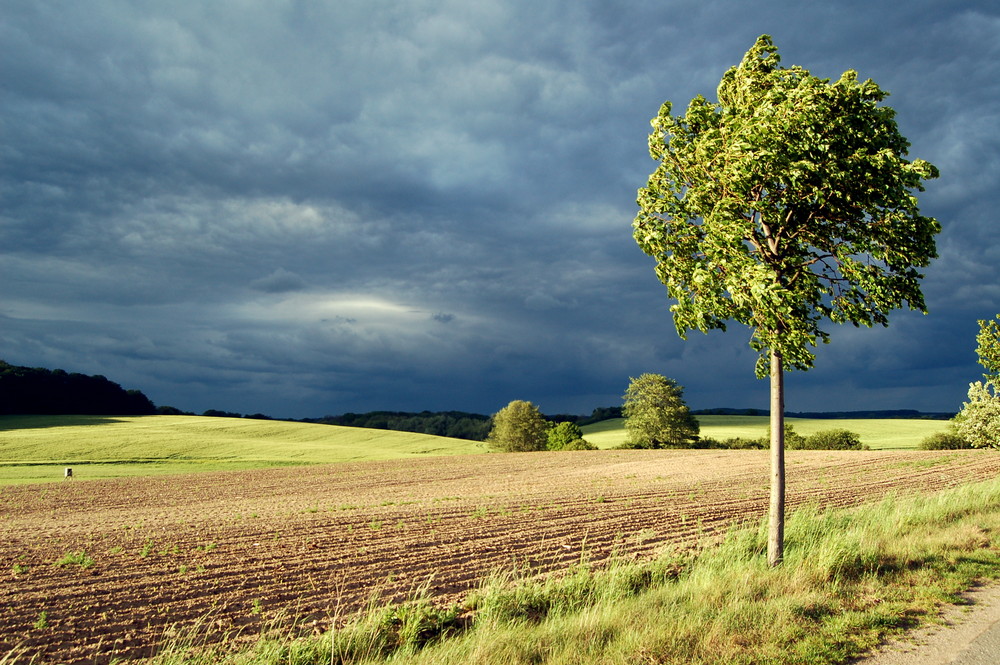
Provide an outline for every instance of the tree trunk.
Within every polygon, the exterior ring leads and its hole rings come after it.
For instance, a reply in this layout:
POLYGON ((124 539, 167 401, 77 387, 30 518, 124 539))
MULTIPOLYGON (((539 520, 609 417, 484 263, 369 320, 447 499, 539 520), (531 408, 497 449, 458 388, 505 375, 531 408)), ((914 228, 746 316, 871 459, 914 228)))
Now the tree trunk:
POLYGON ((779 353, 771 352, 770 390, 770 421, 771 479, 768 547, 768 562, 771 567, 776 566, 782 562, 784 545, 784 513, 785 491, 784 452, 784 388, 782 358, 779 353))

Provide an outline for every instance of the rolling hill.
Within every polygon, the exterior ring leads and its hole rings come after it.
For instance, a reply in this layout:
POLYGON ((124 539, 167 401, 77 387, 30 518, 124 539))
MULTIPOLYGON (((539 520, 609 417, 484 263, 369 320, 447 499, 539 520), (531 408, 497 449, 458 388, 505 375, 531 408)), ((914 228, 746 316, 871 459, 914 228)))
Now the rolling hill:
MULTIPOLYGON (((283 421, 195 416, 0 416, 0 484, 62 481, 65 467, 73 467, 75 479, 155 475, 422 457, 486 453, 484 443, 409 432, 283 421)), ((790 418, 786 420, 802 435, 840 427, 859 433, 863 443, 874 449, 914 449, 924 437, 948 427, 947 420, 867 419, 840 420, 790 418)), ((699 415, 702 436, 722 440, 734 437, 756 438, 767 435, 767 416, 739 416, 699 415)), ((626 439, 622 419, 610 419, 582 427, 587 440, 600 448, 614 448, 626 439)))
POLYGON ((86 416, 4 416, 0 418, 0 484, 61 480, 65 467, 74 467, 74 478, 98 478, 329 463, 477 453, 486 452, 481 443, 414 433, 280 421, 194 416, 147 416, 125 417, 86 416))

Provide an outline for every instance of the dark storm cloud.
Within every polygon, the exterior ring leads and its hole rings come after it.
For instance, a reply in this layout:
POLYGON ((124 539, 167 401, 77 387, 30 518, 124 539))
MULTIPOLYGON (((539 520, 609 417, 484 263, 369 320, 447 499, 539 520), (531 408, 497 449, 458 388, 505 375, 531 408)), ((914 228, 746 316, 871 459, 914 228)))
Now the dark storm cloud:
POLYGON ((925 286, 931 316, 899 314, 887 330, 836 329, 811 372, 790 378, 789 409, 956 408, 978 372, 973 351, 976 320, 1000 311, 996 233, 1000 19, 990 3, 914 3, 576 2, 245 2, 237 9, 213 3, 15 1, 6 3, 1 28, 0 157, 0 356, 10 362, 105 374, 163 404, 298 416, 382 408, 494 411, 512 398, 534 399, 545 411, 582 411, 618 402, 630 376, 651 370, 676 377, 695 406, 764 406, 767 386, 752 377, 754 359, 744 330, 678 340, 652 266, 630 238, 635 192, 654 166, 645 149, 648 121, 666 98, 681 109, 695 93, 712 97, 720 76, 764 32, 773 34, 785 61, 833 78, 850 67, 886 88, 915 156, 930 160, 943 172, 921 197, 923 211, 941 218, 940 259, 928 270, 925 286))

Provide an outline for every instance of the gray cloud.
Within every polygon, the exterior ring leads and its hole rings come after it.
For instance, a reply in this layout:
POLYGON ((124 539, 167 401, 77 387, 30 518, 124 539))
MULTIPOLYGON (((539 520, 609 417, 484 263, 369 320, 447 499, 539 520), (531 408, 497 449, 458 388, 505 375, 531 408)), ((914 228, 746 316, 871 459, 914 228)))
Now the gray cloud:
POLYGON ((298 275, 282 268, 278 268, 268 276, 255 280, 250 283, 251 288, 269 293, 282 293, 301 290, 305 288, 306 284, 304 280, 298 275))
POLYGON ((765 406, 766 383, 755 381, 745 331, 677 339, 663 288, 630 236, 635 193, 653 167, 645 146, 649 119, 666 98, 681 107, 695 94, 713 95, 720 76, 762 32, 773 34, 787 64, 801 64, 826 77, 852 67, 886 88, 913 151, 943 170, 921 198, 923 210, 941 219, 940 258, 927 272, 928 317, 899 313, 888 330, 833 330, 833 343, 820 349, 816 370, 791 377, 788 408, 956 408, 978 372, 973 351, 976 320, 1000 312, 995 225, 1000 169, 997 122, 1000 16, 990 3, 876 2, 827 4, 703 2, 694 7, 658 2, 429 2, 246 3, 237 11, 213 4, 13 0, 0 27, 4 94, 0 99, 0 356, 10 362, 106 374, 163 404, 298 416, 382 408, 494 411, 513 398, 533 399, 546 411, 583 411, 618 402, 630 375, 658 370, 679 380, 694 406, 765 406))

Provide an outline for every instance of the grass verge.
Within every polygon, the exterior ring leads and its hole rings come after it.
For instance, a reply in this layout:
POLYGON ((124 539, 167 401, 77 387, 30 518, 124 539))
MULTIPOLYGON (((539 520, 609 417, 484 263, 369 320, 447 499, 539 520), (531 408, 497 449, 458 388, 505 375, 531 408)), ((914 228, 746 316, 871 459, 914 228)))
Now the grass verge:
POLYGON ((436 608, 424 594, 403 605, 371 608, 335 632, 320 637, 261 639, 249 650, 228 654, 211 647, 191 649, 173 643, 155 662, 159 665, 226 663, 233 665, 352 663, 582 664, 587 663, 813 664, 844 663, 890 635, 934 619, 941 605, 958 601, 960 592, 980 581, 1000 578, 1000 479, 928 495, 893 498, 847 510, 801 509, 790 516, 786 529, 785 564, 772 570, 765 564, 766 529, 757 525, 735 529, 720 543, 707 544, 696 552, 662 557, 654 561, 617 561, 602 569, 579 565, 560 577, 543 580, 494 578, 460 607, 436 608))

